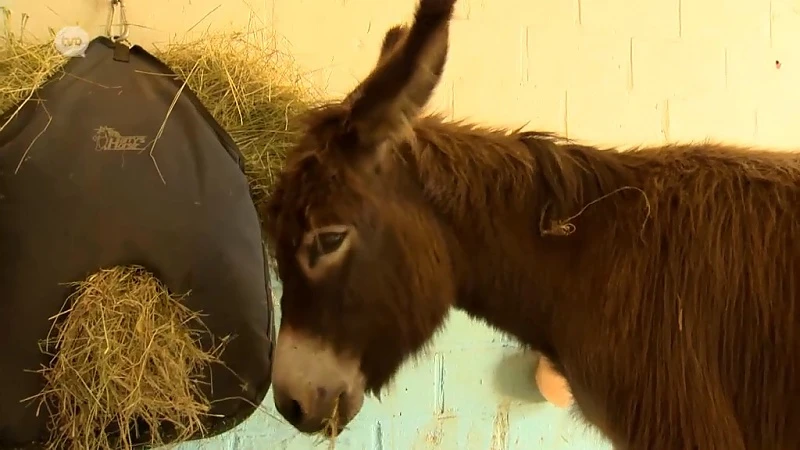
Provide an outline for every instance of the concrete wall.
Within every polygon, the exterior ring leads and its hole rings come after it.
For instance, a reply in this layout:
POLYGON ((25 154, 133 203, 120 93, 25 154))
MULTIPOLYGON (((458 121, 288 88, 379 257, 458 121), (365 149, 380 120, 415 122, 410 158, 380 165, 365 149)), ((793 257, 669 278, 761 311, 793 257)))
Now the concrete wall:
MULTIPOLYGON (((789 149, 800 140, 800 0, 458 0, 458 18, 453 25, 451 54, 445 77, 430 108, 461 118, 553 131, 598 144, 633 145, 704 139, 708 138, 789 149)), ((532 360, 485 327, 456 314, 428 356, 404 370, 391 393, 380 403, 370 401, 352 429, 338 441, 338 449, 603 449, 607 446, 564 413, 542 403, 532 386, 532 360)), ((248 26, 273 25, 309 78, 333 96, 345 94, 373 65, 384 30, 411 15, 415 0, 253 0, 130 0, 128 8, 134 42, 146 44, 211 28, 243 29, 248 26)), ((41 36, 48 29, 77 23, 94 34, 102 32, 107 12, 106 0, 11 0, 13 10, 30 14, 29 28, 41 36)), ((275 418, 269 396, 263 411, 231 433, 208 442, 183 448, 258 449, 306 449, 312 444, 275 418)))

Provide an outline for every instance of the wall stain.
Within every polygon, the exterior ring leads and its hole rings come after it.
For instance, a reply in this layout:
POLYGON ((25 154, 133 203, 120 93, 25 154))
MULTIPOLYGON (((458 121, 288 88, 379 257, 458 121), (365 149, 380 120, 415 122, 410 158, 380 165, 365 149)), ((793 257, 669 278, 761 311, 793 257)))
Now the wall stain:
POLYGON ((509 445, 509 439, 508 435, 509 427, 509 420, 510 400, 504 399, 498 406, 494 417, 492 436, 489 450, 506 450, 509 445))
POLYGON ((442 443, 443 439, 443 428, 441 422, 437 420, 434 429, 425 434, 425 441, 428 448, 435 448, 439 447, 442 443))
POLYGON ((418 433, 418 437, 413 448, 421 450, 428 450, 442 448, 444 441, 444 426, 447 420, 457 419, 457 415, 453 413, 447 413, 443 414, 437 414, 431 422, 420 429, 418 433))

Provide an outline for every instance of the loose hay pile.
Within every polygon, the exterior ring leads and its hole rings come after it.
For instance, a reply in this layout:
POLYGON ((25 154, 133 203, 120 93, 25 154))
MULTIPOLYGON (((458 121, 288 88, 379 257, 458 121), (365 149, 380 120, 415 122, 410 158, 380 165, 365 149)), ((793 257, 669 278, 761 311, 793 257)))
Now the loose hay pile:
POLYGON ((204 432, 204 422, 211 405, 199 388, 210 364, 218 362, 219 345, 207 353, 199 342, 203 335, 210 336, 203 328, 200 317, 181 302, 185 297, 172 294, 151 274, 141 267, 131 266, 103 270, 78 283, 64 310, 55 318, 51 334, 41 351, 53 355, 52 365, 40 370, 47 384, 40 401, 50 409, 53 420, 49 447, 53 449, 99 449, 132 448, 140 432, 147 432, 151 442, 159 446, 169 441, 161 433, 163 425, 180 442, 204 432))
MULTIPOLYGON (((39 399, 51 412, 52 434, 49 447, 53 449, 130 449, 138 431, 132 423, 150 431, 150 443, 179 442, 201 433, 209 405, 199 389, 206 366, 217 360, 221 347, 205 353, 197 343, 203 333, 201 320, 141 267, 119 267, 102 271, 77 284, 75 294, 66 303, 68 309, 55 318, 52 334, 41 350, 53 356, 52 366, 40 370, 47 384, 39 399), (169 436, 162 436, 158 425, 170 421, 169 436)), ((312 103, 312 93, 294 74, 291 62, 255 33, 205 35, 196 41, 172 44, 152 52, 179 75, 233 139, 245 157, 246 172, 256 204, 266 196, 297 133, 295 117, 312 103)), ((53 48, 52 41, 36 41, 13 34, 7 25, 5 34, 0 36, 0 116, 0 131, 12 120, 27 101, 37 101, 36 90, 68 61, 53 48)), ((0 8, 8 24, 8 10, 0 8)))
POLYGON ((260 202, 267 193, 283 163, 286 152, 294 143, 297 133, 296 116, 310 105, 313 93, 295 74, 292 64, 284 54, 274 50, 264 51, 264 39, 253 40, 253 34, 237 33, 236 34, 207 36, 195 42, 175 43, 153 53, 182 77, 224 129, 229 133, 246 158, 246 171, 256 203, 260 202))
MULTIPOLYGON (((68 59, 60 55, 51 43, 31 42, 24 41, 21 35, 14 34, 10 28, 10 11, 6 8, 0 7, 0 20, 4 21, 6 31, 0 38, 0 114, 11 113, 8 118, 0 122, 1 131, 16 114, 17 110, 21 108, 20 102, 32 100, 36 90, 52 75, 58 72, 60 68, 68 59)), ((23 16, 22 21, 23 28, 27 19, 23 16)))

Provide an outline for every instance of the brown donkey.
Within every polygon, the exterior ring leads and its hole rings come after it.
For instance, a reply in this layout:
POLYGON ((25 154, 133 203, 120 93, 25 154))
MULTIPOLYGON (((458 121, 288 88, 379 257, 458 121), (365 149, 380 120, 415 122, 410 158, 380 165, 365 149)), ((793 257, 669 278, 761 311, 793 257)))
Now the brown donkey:
POLYGON ((448 26, 455 0, 421 0, 412 27, 395 27, 387 33, 377 67, 346 99, 310 112, 305 135, 289 158, 278 185, 265 207, 265 222, 283 284, 282 317, 273 372, 275 406, 299 431, 318 432, 335 409, 342 428, 359 412, 366 392, 378 394, 408 358, 418 353, 441 327, 451 307, 461 309, 546 355, 571 386, 577 411, 621 450, 798 450, 800 444, 800 154, 768 152, 710 144, 637 149, 621 152, 573 144, 550 134, 490 129, 419 115, 440 78, 448 49, 448 26))

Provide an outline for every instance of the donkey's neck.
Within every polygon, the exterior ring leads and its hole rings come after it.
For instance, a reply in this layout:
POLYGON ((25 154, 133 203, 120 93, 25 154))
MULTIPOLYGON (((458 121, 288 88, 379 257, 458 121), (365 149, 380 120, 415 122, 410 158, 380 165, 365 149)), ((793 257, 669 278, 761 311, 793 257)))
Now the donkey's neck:
MULTIPOLYGON (((551 345, 549 329, 560 314, 557 307, 566 288, 564 272, 582 255, 579 235, 567 237, 550 236, 547 231, 553 221, 569 217, 580 210, 585 204, 632 182, 631 172, 619 153, 560 143, 552 135, 485 129, 457 123, 445 123, 434 117, 420 123, 416 131, 419 143, 412 150, 412 163, 427 198, 452 237, 451 251, 460 285, 457 307, 516 337, 537 349, 547 351, 551 345)), ((589 226, 586 217, 581 226, 589 226)))

